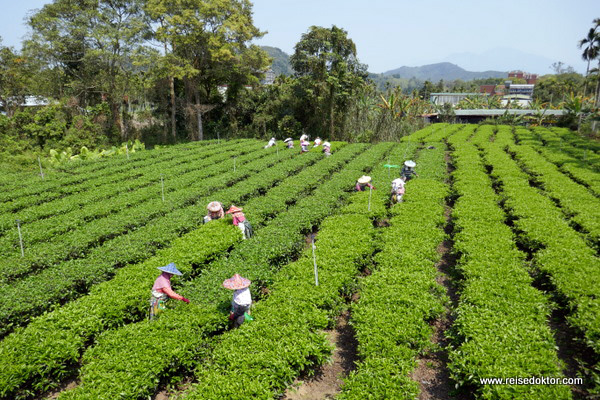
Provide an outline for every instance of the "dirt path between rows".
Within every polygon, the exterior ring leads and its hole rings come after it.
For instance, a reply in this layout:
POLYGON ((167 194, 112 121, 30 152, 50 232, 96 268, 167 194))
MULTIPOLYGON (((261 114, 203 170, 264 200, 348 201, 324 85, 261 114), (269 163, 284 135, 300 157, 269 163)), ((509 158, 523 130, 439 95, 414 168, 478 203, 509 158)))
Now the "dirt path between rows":
MULTIPOLYGON (((438 272, 436 279, 437 283, 445 288, 446 294, 450 300, 450 304, 446 308, 446 312, 431 324, 434 330, 431 340, 433 349, 422 355, 418 360, 418 367, 411 373, 411 378, 419 384, 420 389, 419 400, 471 399, 468 395, 455 392, 455 386, 450 377, 447 365, 449 361, 447 349, 450 344, 444 333, 451 328, 455 318, 453 311, 457 306, 459 297, 451 278, 456 262, 456 255, 452 253, 453 245, 453 227, 451 219, 453 200, 449 200, 446 205, 444 216, 446 221, 445 232, 448 238, 438 245, 437 252, 441 256, 440 260, 435 266, 438 272)), ((447 182, 451 187, 452 183, 451 173, 454 169, 450 155, 447 151, 445 157, 448 175, 447 182)))
POLYGON ((331 344, 335 346, 332 356, 331 362, 324 365, 315 371, 315 376, 308 378, 298 378, 291 387, 287 389, 282 400, 315 400, 332 399, 338 394, 343 383, 343 379, 355 368, 355 362, 357 359, 356 349, 357 345, 353 330, 348 323, 350 314, 348 310, 339 317, 337 325, 334 330, 325 331, 331 344))

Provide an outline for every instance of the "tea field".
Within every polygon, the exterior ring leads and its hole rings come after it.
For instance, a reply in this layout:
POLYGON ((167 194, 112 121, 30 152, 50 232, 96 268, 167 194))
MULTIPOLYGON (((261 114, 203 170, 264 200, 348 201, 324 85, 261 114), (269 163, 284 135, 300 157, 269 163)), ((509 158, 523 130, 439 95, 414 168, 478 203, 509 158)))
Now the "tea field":
POLYGON ((0 340, 0 399, 151 399, 168 397, 174 399, 286 399, 291 385, 327 367, 334 347, 326 335, 345 313, 352 331, 356 361, 335 394, 339 400, 441 398, 494 399, 561 399, 600 398, 600 146, 561 128, 434 124, 395 143, 375 144, 332 142, 332 156, 326 157, 317 147, 306 153, 249 139, 196 142, 71 165, 44 175, 3 174, 0 178, 0 340), (152 322, 147 317, 151 287, 160 267, 174 261, 184 276, 173 277, 173 289, 192 301, 188 304, 171 299, 168 309, 152 322), (229 330, 228 312, 231 294, 220 284, 236 272, 252 281, 253 321, 229 330), (201 224, 210 200, 242 207, 255 232, 247 241, 228 218, 201 224), (408 182, 403 203, 390 204, 390 185, 405 160, 416 160, 418 177, 408 182), (573 378, 562 384, 490 384, 482 378, 543 378, 573 378), (429 394, 428 382, 415 377, 425 367, 443 375, 444 398, 429 394), (370 174, 374 191, 353 192, 356 179, 370 174), (445 361, 433 367, 426 361, 435 352, 445 361))

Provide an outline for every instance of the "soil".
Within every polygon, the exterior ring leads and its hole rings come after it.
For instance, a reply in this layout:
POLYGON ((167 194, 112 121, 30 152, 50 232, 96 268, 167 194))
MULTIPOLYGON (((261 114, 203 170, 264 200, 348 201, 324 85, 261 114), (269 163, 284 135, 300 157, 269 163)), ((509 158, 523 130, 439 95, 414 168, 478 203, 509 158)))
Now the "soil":
POLYGON ((187 378, 182 382, 175 387, 170 389, 164 388, 157 393, 151 400, 168 400, 172 398, 178 398, 178 395, 188 390, 192 382, 192 378, 187 378))
POLYGON ((76 388, 79 384, 78 380, 74 378, 65 381, 61 383, 59 387, 53 390, 43 394, 35 399, 42 399, 53 400, 57 398, 62 392, 71 390, 76 388))
POLYGON ((313 230, 314 231, 310 233, 305 236, 305 249, 311 248, 312 244, 312 242, 314 239, 316 243, 316 241, 318 233, 318 228, 315 227, 313 230))
POLYGON ((348 323, 349 317, 349 312, 345 312, 340 317, 334 330, 326 331, 328 339, 335 347, 332 356, 331 362, 322 366, 316 370, 314 376, 307 378, 301 378, 295 381, 291 388, 287 389, 283 399, 288 400, 309 400, 332 399, 339 393, 343 380, 355 367, 357 342, 354 336, 354 331, 348 323))
MULTIPOLYGON (((567 377, 572 378, 576 378, 580 369, 580 363, 589 367, 595 364, 598 360, 594 360, 593 352, 586 347, 573 328, 568 325, 566 319, 567 311, 563 308, 553 310, 549 323, 554 335, 555 340, 557 347, 557 352, 558 356, 564 364, 563 374, 567 377)), ((584 385, 571 385, 572 394, 574 399, 593 399, 589 391, 593 385, 589 382, 584 381, 584 385)))

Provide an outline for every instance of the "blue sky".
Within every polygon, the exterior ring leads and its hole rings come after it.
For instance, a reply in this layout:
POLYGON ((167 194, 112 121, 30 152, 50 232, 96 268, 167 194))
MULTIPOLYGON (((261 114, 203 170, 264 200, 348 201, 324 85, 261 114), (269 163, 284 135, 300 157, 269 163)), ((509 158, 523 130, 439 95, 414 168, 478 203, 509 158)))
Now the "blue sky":
MULTIPOLYGON (((552 72, 549 67, 552 62, 561 61, 584 73, 586 65, 581 59, 577 43, 588 31, 594 18, 600 18, 600 3, 596 0, 576 0, 571 2, 563 0, 453 0, 396 0, 254 0, 254 20, 256 27, 269 32, 256 43, 280 48, 291 55, 294 46, 311 25, 328 27, 335 25, 344 29, 356 44, 360 61, 367 64, 371 72, 382 72, 404 66, 416 66, 449 60, 469 70, 499 69, 521 69, 543 74, 552 72)), ((20 48, 20 43, 27 30, 24 20, 28 12, 50 2, 50 0, 4 0, 5 5, 0 16, 0 35, 3 39, 3 44, 20 48)))

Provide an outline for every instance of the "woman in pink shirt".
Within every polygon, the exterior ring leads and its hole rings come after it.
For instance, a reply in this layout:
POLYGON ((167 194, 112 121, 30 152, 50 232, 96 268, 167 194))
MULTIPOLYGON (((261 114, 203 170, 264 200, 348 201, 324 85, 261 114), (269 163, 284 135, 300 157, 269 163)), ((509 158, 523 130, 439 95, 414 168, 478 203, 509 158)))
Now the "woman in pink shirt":
POLYGON ((171 263, 166 266, 157 268, 163 272, 156 280, 152 288, 152 297, 150 301, 150 310, 149 315, 151 320, 159 313, 166 308, 165 304, 167 299, 171 298, 189 303, 190 301, 186 298, 178 294, 172 290, 170 280, 173 275, 177 275, 181 276, 182 274, 176 267, 175 263, 171 263))
POLYGON ((233 218, 233 224, 239 228, 242 232, 244 239, 252 237, 252 228, 250 224, 246 219, 244 213, 241 211, 244 209, 232 205, 226 214, 231 214, 233 218))
POLYGON ((373 189, 374 191, 375 187, 370 183, 372 177, 368 176, 364 176, 364 175, 358 179, 356 184, 355 187, 355 191, 363 191, 367 190, 367 188, 373 189))

